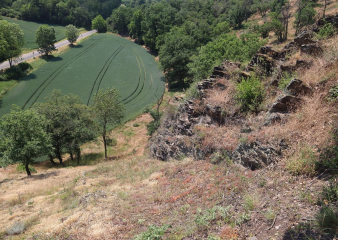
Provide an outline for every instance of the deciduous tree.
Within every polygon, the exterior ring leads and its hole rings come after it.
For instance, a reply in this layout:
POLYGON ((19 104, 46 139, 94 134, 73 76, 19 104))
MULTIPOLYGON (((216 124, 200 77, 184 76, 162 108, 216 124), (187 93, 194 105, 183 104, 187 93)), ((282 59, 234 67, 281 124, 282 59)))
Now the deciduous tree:
POLYGON ((79 36, 79 30, 73 25, 70 24, 66 26, 66 35, 67 39, 71 44, 72 45, 74 44, 79 36))
POLYGON ((99 15, 93 19, 92 22, 92 29, 96 29, 99 33, 102 33, 107 31, 107 27, 106 22, 101 15, 99 15))
POLYGON ((13 61, 14 58, 19 56, 22 52, 22 48, 25 42, 24 38, 24 34, 22 30, 20 29, 19 25, 14 23, 10 23, 4 20, 0 20, 0 58, 4 60, 8 60, 11 67, 12 67, 13 61))
POLYGON ((49 97, 46 98, 45 102, 34 105, 35 109, 48 120, 47 131, 51 137, 51 143, 53 147, 53 151, 49 154, 50 160, 53 164, 55 164, 53 160, 54 156, 62 163, 62 155, 68 151, 73 159, 73 153, 76 153, 79 163, 81 154, 80 149, 81 144, 91 140, 96 136, 96 126, 90 110, 86 105, 84 105, 79 97, 71 94, 63 96, 60 90, 54 90, 49 97))
POLYGON ((170 82, 178 81, 179 83, 184 84, 184 79, 187 77, 189 69, 187 65, 190 61, 190 57, 193 55, 195 48, 195 43, 193 38, 182 34, 175 28, 169 33, 165 35, 165 43, 161 48, 159 54, 161 66, 163 70, 166 74, 167 80, 170 82))
POLYGON ((107 158, 107 144, 109 140, 107 136, 107 132, 108 124, 112 125, 120 122, 124 116, 124 105, 120 100, 120 96, 118 90, 113 87, 110 89, 105 90, 107 91, 99 90, 94 96, 94 102, 92 108, 96 118, 100 126, 101 130, 101 135, 103 139, 105 154, 105 158, 107 158))
POLYGON ((47 132, 47 125, 48 121, 34 109, 22 110, 19 107, 15 106, 11 112, 11 113, 3 116, 0 122, 1 139, 2 143, 1 145, 4 152, 4 156, 2 162, 4 164, 22 163, 25 167, 28 176, 32 176, 29 168, 30 164, 34 163, 35 159, 48 153, 51 151, 50 136, 47 132))
POLYGON ((49 27, 48 25, 43 25, 39 27, 36 32, 35 41, 39 47, 38 51, 41 53, 46 55, 46 56, 53 51, 56 51, 56 49, 54 45, 56 42, 56 40, 55 31, 53 27, 49 27))

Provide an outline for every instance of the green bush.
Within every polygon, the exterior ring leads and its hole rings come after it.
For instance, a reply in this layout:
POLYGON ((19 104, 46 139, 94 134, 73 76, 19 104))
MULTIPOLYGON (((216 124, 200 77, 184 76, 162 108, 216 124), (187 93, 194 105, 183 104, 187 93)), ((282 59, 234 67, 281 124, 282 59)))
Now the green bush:
POLYGON ((328 170, 333 173, 337 173, 338 171, 338 128, 335 128, 332 135, 333 137, 333 143, 332 145, 325 148, 319 150, 320 154, 320 162, 318 163, 317 168, 321 169, 325 169, 328 170))
POLYGON ((337 85, 330 89, 329 92, 329 99, 334 100, 338 98, 338 83, 337 85))
POLYGON ((32 67, 29 63, 25 62, 21 62, 21 64, 20 62, 17 66, 22 70, 20 71, 24 72, 28 71, 32 69, 32 67))
POLYGON ((326 23, 320 30, 317 35, 317 36, 319 39, 323 39, 331 37, 335 34, 335 27, 330 23, 326 23))
POLYGON ((317 223, 320 229, 322 229, 324 232, 333 233, 331 234, 338 233, 338 210, 336 207, 330 206, 323 206, 315 217, 317 223))
POLYGON ((324 204, 322 203, 330 203, 337 202, 338 198, 338 184, 333 182, 330 182, 329 186, 324 186, 321 195, 320 193, 320 198, 318 201, 319 204, 322 205, 324 204))
POLYGON ((249 110, 257 112, 260 105, 263 101, 265 97, 265 93, 264 88, 258 77, 254 76, 252 76, 246 79, 242 78, 242 80, 236 87, 236 99, 241 106, 242 111, 247 111, 249 110))
POLYGON ((149 226, 147 231, 140 234, 135 237, 134 240, 158 240, 162 239, 162 237, 165 233, 166 230, 172 226, 168 225, 163 225, 159 227, 155 225, 151 225, 149 226))
POLYGON ((12 66, 12 67, 5 70, 5 75, 7 76, 7 80, 17 80, 21 79, 24 75, 24 73, 19 66, 12 66))

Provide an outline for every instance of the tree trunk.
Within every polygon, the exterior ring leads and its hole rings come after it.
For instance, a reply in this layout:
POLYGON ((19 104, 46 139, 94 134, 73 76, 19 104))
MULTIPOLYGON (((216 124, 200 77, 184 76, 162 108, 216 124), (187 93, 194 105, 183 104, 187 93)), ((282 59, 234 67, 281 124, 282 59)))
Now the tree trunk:
POLYGON ((31 175, 31 173, 29 169, 29 164, 27 163, 25 163, 25 167, 27 174, 28 177, 32 176, 31 175))
POLYGON ((105 156, 106 159, 107 157, 107 148, 106 133, 106 122, 103 126, 103 134, 102 134, 104 146, 105 156))
POLYGON ((81 157, 81 150, 79 147, 77 150, 77 165, 79 165, 81 157))
POLYGON ((54 162, 53 157, 50 153, 49 156, 49 158, 51 163, 55 166, 56 164, 56 162, 54 162))
POLYGON ((71 160, 74 161, 74 159, 73 152, 71 151, 69 152, 71 160))
POLYGON ((104 133, 103 138, 104 148, 105 154, 105 158, 107 158, 107 148, 106 137, 104 133))
POLYGON ((11 69, 13 60, 12 58, 9 58, 9 61, 8 59, 10 66, 11 69))
POLYGON ((60 150, 58 148, 57 150, 56 148, 55 153, 61 165, 63 162, 63 161, 60 150))
POLYGON ((323 15, 323 19, 325 17, 325 13, 327 5, 327 0, 325 0, 324 3, 323 15))

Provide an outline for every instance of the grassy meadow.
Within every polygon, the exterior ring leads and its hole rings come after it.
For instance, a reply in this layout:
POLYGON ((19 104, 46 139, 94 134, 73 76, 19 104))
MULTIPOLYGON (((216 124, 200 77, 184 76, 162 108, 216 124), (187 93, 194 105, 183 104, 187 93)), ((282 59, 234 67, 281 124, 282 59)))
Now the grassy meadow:
POLYGON ((52 59, 33 72, 20 82, 1 99, 0 115, 9 113, 13 103, 25 109, 32 107, 37 102, 42 102, 55 89, 60 89, 63 94, 76 94, 82 99, 84 103, 89 105, 95 92, 99 90, 114 86, 120 91, 121 99, 125 105, 126 110, 125 115, 125 120, 132 118, 139 114, 145 106, 153 103, 164 93, 164 83, 163 76, 155 60, 144 48, 121 37, 111 34, 100 34, 92 37, 78 45, 69 51, 52 59))
MULTIPOLYGON (((6 17, 3 16, 2 18, 7 21, 11 23, 15 23, 18 24, 24 33, 24 35, 26 42, 24 46, 24 50, 31 50, 39 48, 35 42, 35 33, 38 28, 42 25, 44 25, 43 23, 39 23, 14 19, 6 17)), ((56 37, 57 41, 59 41, 67 37, 65 35, 65 30, 66 30, 64 26, 55 25, 51 24, 47 24, 55 29, 56 37)))

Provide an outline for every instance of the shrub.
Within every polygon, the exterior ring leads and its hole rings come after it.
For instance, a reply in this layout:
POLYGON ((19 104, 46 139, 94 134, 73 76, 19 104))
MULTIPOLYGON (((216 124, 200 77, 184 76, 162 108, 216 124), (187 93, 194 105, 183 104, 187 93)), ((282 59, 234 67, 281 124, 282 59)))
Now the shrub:
POLYGON ((330 37, 332 37, 335 33, 335 27, 330 23, 326 23, 320 30, 317 35, 318 38, 320 39, 324 39, 330 37))
POLYGON ((135 123, 134 122, 133 127, 139 127, 141 125, 139 123, 135 123))
POLYGON ((321 169, 325 169, 329 170, 334 173, 336 173, 338 170, 338 128, 335 128, 333 132, 333 145, 327 147, 319 150, 320 154, 320 162, 319 162, 317 167, 321 169))
POLYGON ((334 100, 338 98, 338 83, 337 85, 330 89, 329 92, 329 98, 330 100, 334 100))
POLYGON ((29 63, 25 62, 22 62, 17 65, 21 70, 22 72, 26 72, 27 70, 31 70, 32 68, 32 67, 29 63))
POLYGON ((138 235, 133 239, 136 240, 158 240, 162 239, 162 237, 165 233, 166 230, 172 226, 168 225, 163 225, 160 227, 159 227, 155 225, 150 225, 149 227, 148 225, 148 230, 145 232, 138 235))
POLYGON ((24 73, 20 68, 19 66, 12 66, 12 67, 5 70, 5 75, 7 75, 7 80, 17 80, 21 79, 24 75, 24 73))
POLYGON ((241 105, 241 109, 244 111, 248 111, 249 110, 257 112, 260 105, 263 101, 265 96, 264 88, 258 77, 254 76, 252 76, 247 79, 242 78, 242 80, 236 87, 236 99, 239 103, 241 105))
POLYGON ((338 184, 333 182, 330 182, 329 186, 324 186, 322 191, 320 195, 320 199, 318 201, 319 204, 328 203, 337 202, 338 198, 338 184))
POLYGON ((317 223, 320 229, 321 228, 324 232, 333 233, 338 233, 338 209, 331 206, 323 206, 315 217, 317 223))

